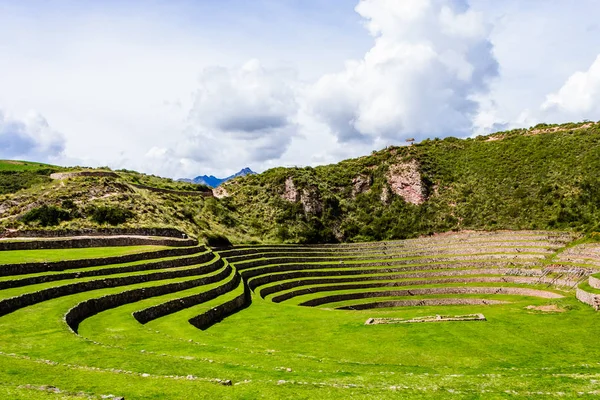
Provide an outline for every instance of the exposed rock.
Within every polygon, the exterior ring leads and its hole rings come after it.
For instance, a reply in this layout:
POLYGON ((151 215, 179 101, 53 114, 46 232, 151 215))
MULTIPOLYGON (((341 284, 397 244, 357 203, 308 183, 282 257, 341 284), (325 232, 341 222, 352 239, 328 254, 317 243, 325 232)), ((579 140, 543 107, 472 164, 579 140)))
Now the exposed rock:
POLYGON ((352 198, 356 197, 356 195, 360 193, 364 193, 370 190, 372 183, 372 177, 365 175, 359 175, 352 179, 352 198))
POLYGON ((382 194, 381 192, 380 198, 381 202, 386 205, 390 204, 391 200, 391 194, 390 189, 387 185, 384 185, 383 189, 382 187, 382 194))
POLYGON ((215 197, 219 199, 224 198, 229 196, 229 194, 226 188, 222 185, 212 189, 213 195, 215 197))
POLYGON ((386 176, 388 184, 390 185, 392 192, 402 197, 406 202, 418 205, 422 204, 425 200, 425 191, 422 182, 418 164, 416 160, 412 160, 408 162, 400 164, 395 164, 390 167, 386 176))
POLYGON ((300 194, 298 190, 297 190, 293 181, 292 177, 288 177, 285 182, 285 187, 284 192, 282 196, 283 199, 288 201, 291 202, 296 202, 300 200, 300 194))
POLYGON ((322 212, 323 206, 320 200, 318 191, 315 189, 303 189, 302 193, 300 197, 300 201, 302 204, 305 213, 318 214, 322 212))
POLYGON ((282 198, 290 202, 301 202, 305 213, 318 214, 322 212, 323 206, 317 188, 307 188, 300 190, 294 184, 292 177, 288 177, 285 182, 285 187, 283 195, 282 193, 282 198))

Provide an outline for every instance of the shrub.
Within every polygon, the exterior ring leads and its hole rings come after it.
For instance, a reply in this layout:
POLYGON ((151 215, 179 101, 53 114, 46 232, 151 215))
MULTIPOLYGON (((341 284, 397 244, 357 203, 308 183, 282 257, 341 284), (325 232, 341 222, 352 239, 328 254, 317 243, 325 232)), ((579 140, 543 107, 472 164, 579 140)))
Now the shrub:
POLYGON ((63 221, 67 221, 71 219, 71 214, 67 211, 57 207, 53 206, 44 205, 38 208, 33 209, 28 212, 22 217, 22 221, 28 224, 35 222, 44 227, 49 226, 54 226, 58 224, 63 221))
POLYGON ((92 220, 99 224, 107 223, 111 225, 118 225, 126 222, 126 221, 134 216, 134 214, 132 211, 114 206, 100 206, 93 209, 91 216, 92 220))
POLYGON ((225 248, 232 247, 232 244, 229 239, 225 236, 221 234, 213 233, 209 233, 204 236, 206 244, 211 247, 218 248, 225 248))

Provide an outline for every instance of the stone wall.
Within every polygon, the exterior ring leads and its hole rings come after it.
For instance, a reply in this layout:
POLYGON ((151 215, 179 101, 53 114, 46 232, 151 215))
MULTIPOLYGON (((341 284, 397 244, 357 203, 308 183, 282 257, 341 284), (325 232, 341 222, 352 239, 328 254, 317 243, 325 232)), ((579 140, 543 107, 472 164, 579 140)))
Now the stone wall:
MULTIPOLYGON (((384 280, 411 279, 473 275, 503 275, 514 272, 514 269, 494 268, 496 269, 490 269, 455 270, 451 269, 446 270, 429 272, 405 273, 400 274, 368 276, 371 271, 363 271, 359 270, 348 273, 336 274, 335 271, 303 271, 281 274, 265 275, 248 281, 250 287, 252 291, 261 286, 279 281, 288 281, 277 285, 274 285, 263 288, 260 292, 261 297, 280 291, 291 289, 295 287, 318 284, 358 282, 384 280), (300 278, 316 278, 314 279, 298 279, 300 278)), ((542 273, 541 269, 535 270, 528 270, 530 279, 539 280, 542 273)), ((496 277, 505 281, 509 280, 514 276, 522 276, 520 275, 511 275, 502 278, 496 277)))
MULTIPOLYGON (((280 272, 305 271, 316 269, 344 269, 337 274, 350 274, 354 269, 356 274, 379 273, 387 273, 445 269, 473 268, 480 267, 516 267, 512 261, 494 261, 460 262, 448 263, 422 259, 423 260, 402 260, 386 262, 380 262, 349 264, 342 263, 320 264, 322 263, 308 264, 291 263, 285 264, 278 264, 251 269, 240 269, 238 264, 234 265, 246 280, 262 275, 280 272), (380 267, 367 272, 364 272, 364 267, 380 267)), ((535 262, 519 262, 517 267, 539 267, 539 263, 535 262)), ((336 271, 330 271, 325 275, 336 275, 336 271)))
POLYGON ((183 238, 184 232, 174 228, 98 228, 96 229, 75 229, 53 230, 6 230, 0 233, 0 238, 11 238, 20 237, 41 238, 73 237, 82 236, 147 236, 162 237, 183 238))
POLYGON ((435 306, 458 305, 487 305, 506 304, 505 301, 483 299, 461 298, 442 298, 438 299, 406 300, 396 300, 359 304, 351 306, 338 307, 337 310, 364 310, 376 308, 407 307, 420 306, 435 306))
MULTIPOLYGON (((211 252, 207 252, 196 256, 171 259, 147 263, 124 266, 117 266, 99 269, 94 269, 86 271, 69 272, 54 274, 41 275, 27 278, 6 280, 0 281, 0 289, 20 287, 42 283, 96 276, 102 276, 143 271, 174 268, 206 263, 215 258, 211 252)), ((218 259, 217 263, 224 265, 222 260, 218 259)))
POLYGON ((514 287, 442 287, 438 288, 422 288, 406 290, 387 291, 351 293, 326 296, 309 300, 302 303, 299 305, 315 307, 324 304, 342 301, 363 299, 379 297, 402 296, 436 295, 471 294, 487 294, 514 295, 529 296, 545 298, 562 298, 563 296, 553 292, 540 290, 514 287))
POLYGON ((188 322, 197 328, 203 330, 205 330, 216 323, 221 321, 225 318, 249 306, 251 302, 250 292, 246 285, 244 285, 244 289, 242 293, 234 298, 191 319, 188 322))
POLYGON ((86 237, 55 239, 42 239, 19 241, 0 241, 0 251, 13 250, 61 249, 79 248, 102 247, 139 246, 141 245, 156 246, 185 247, 196 246, 198 243, 196 239, 153 238, 145 237, 118 236, 111 237, 86 237))
POLYGON ((600 309, 600 295, 595 294, 593 293, 587 292, 580 288, 577 288, 576 293, 576 297, 578 300, 591 306, 597 311, 599 311, 600 309))
POLYGON ((220 268, 218 261, 219 259, 215 257, 215 262, 211 264, 189 269, 159 272, 140 275, 100 279, 91 281, 73 283, 44 289, 34 292, 27 293, 6 299, 0 301, 0 316, 5 315, 19 309, 48 300, 69 295, 95 290, 124 286, 148 282, 171 279, 194 276, 214 272, 220 268))
POLYGON ((378 260, 388 260, 395 265, 400 264, 425 264, 450 262, 458 264, 462 261, 476 262, 479 261, 493 261, 497 263, 509 263, 513 265, 538 265, 545 255, 529 255, 525 254, 511 255, 483 254, 485 255, 476 255, 447 257, 437 257, 414 259, 407 259, 408 257, 389 256, 363 257, 348 257, 343 259, 327 257, 281 257, 266 259, 261 259, 244 262, 233 262, 237 269, 241 271, 251 268, 266 266, 273 266, 298 265, 298 263, 320 263, 324 262, 333 263, 339 263, 345 267, 351 267, 357 264, 350 264, 354 262, 369 261, 375 258, 378 260))
POLYGON ((69 327, 77 334, 79 324, 84 320, 103 311, 145 299, 164 295, 212 283, 214 276, 189 281, 172 283, 159 286, 135 289, 91 299, 81 302, 67 312, 64 318, 69 327))
POLYGON ((0 276, 4 276, 19 275, 52 271, 62 271, 72 269, 79 269, 116 264, 121 264, 146 260, 179 256, 194 254, 208 250, 203 245, 196 247, 187 247, 161 250, 127 255, 106 257, 101 258, 62 261, 50 262, 40 262, 0 265, 0 276))
MULTIPOLYGON (((335 291, 358 289, 380 288, 387 287, 415 286, 441 284, 472 283, 502 283, 535 284, 539 282, 539 279, 535 277, 514 277, 485 277, 463 278, 448 278, 438 279, 416 280, 388 282, 362 283, 357 284, 353 283, 322 286, 312 286, 292 291, 273 297, 271 301, 278 303, 299 296, 313 293, 335 291)), ((328 283, 316 280, 316 285, 328 283)), ((277 292, 285 289, 275 290, 277 292)))
MULTIPOLYGON (((189 296, 176 299, 142 310, 133 313, 134 318, 139 322, 143 324, 164 316, 177 312, 214 299, 237 288, 241 281, 239 274, 235 273, 231 279, 220 286, 207 291, 189 296)), ((212 283, 220 281, 228 277, 231 273, 234 270, 228 265, 224 271, 218 276, 221 278, 210 283, 212 283)))
POLYGON ((360 248, 341 251, 323 250, 295 249, 270 249, 266 251, 260 251, 250 254, 233 255, 230 253, 223 253, 231 263, 236 263, 261 258, 270 258, 281 257, 283 253, 287 257, 297 256, 302 258, 317 257, 326 257, 337 258, 341 260, 345 258, 357 258, 361 259, 370 258, 400 258, 424 256, 430 256, 439 257, 443 256, 450 257, 456 254, 456 257, 469 255, 478 256, 490 255, 496 257, 501 256, 505 257, 517 256, 525 258, 526 257, 536 256, 541 258, 543 255, 552 254, 552 250, 541 248, 533 250, 528 248, 522 248, 516 247, 510 248, 490 246, 484 247, 463 246, 457 247, 419 249, 395 248, 394 247, 381 249, 373 248, 370 249, 360 248), (531 252, 535 254, 527 254, 531 252))
POLYGON ((213 197, 213 193, 212 190, 202 191, 181 191, 177 190, 160 188, 139 184, 128 183, 132 186, 137 188, 154 192, 159 193, 179 195, 186 196, 209 197, 213 197))
POLYGON ((600 280, 598 277, 591 275, 593 276, 589 276, 589 285, 596 289, 600 289, 600 280))
POLYGON ((78 171, 74 172, 54 173, 53 172, 50 176, 51 179, 60 180, 73 178, 80 177, 111 177, 116 178, 119 176, 115 172, 109 171, 78 171))

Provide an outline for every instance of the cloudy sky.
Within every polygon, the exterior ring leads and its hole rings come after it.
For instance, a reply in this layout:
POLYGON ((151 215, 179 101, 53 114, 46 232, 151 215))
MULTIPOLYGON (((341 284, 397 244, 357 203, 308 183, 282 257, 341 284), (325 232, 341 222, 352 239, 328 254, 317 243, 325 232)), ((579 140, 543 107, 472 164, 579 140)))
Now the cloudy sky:
POLYGON ((0 0, 0 158, 23 159, 63 164, 127 168, 172 177, 192 177, 203 173, 225 176, 247 166, 259 171, 275 166, 318 165, 368 153, 391 144, 403 144, 407 138, 463 137, 537 123, 600 120, 600 2, 594 0, 175 0, 0 0))

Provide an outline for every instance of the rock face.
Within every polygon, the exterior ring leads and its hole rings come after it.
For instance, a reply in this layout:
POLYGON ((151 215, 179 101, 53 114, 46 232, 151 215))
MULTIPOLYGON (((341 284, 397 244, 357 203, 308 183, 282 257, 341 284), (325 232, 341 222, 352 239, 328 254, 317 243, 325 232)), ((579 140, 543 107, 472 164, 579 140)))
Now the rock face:
POLYGON ((298 190, 297 190, 293 181, 292 177, 288 177, 285 182, 285 187, 284 192, 282 196, 283 199, 288 201, 291 202, 296 202, 300 200, 300 194, 298 190))
POLYGON ((230 196, 227 190, 224 186, 219 186, 213 189, 212 190, 213 196, 219 199, 230 196))
POLYGON ((359 175, 352 179, 352 197, 355 198, 357 194, 366 192, 370 190, 372 183, 372 177, 365 175, 359 175))
POLYGON ((317 188, 307 188, 300 190, 294 184, 292 177, 288 177, 285 182, 284 192, 282 195, 283 199, 290 202, 301 202, 305 213, 318 214, 322 212, 323 208, 317 188))
POLYGON ((402 197, 406 202, 418 205, 422 204, 426 200, 425 195, 425 190, 423 186, 419 170, 419 166, 415 159, 405 163, 391 165, 386 176, 387 181, 393 193, 402 197))

